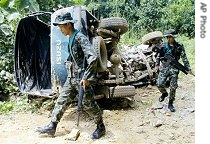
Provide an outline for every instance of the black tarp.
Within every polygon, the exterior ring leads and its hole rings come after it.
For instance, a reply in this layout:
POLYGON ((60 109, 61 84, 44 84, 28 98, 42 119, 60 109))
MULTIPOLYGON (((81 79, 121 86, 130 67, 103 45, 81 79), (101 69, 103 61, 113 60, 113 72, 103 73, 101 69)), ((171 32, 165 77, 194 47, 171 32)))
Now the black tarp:
POLYGON ((14 49, 15 55, 14 54, 15 64, 15 72, 17 84, 21 92, 30 92, 28 93, 40 92, 47 89, 51 89, 51 74, 50 51, 50 27, 44 23, 38 20, 34 17, 30 16, 31 17, 26 17, 20 20, 20 21, 17 28, 15 40, 15 45, 14 49))

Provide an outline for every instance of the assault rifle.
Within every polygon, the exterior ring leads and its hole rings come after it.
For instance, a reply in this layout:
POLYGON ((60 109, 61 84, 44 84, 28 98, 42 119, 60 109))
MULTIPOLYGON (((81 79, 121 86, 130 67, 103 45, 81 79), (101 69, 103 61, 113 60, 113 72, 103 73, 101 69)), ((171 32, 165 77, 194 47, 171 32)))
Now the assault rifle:
POLYGON ((77 126, 79 126, 79 122, 80 114, 82 110, 82 104, 84 93, 84 89, 82 85, 79 85, 79 90, 78 103, 77 109, 78 115, 77 122, 77 126))
MULTIPOLYGON (((85 87, 84 86, 79 84, 80 82, 81 81, 78 82, 79 88, 78 103, 77 109, 78 115, 77 122, 77 126, 79 126, 79 122, 80 114, 82 110, 82 105, 83 97, 85 93, 85 87)), ((80 74, 80 78, 82 78, 85 72, 86 63, 85 56, 83 60, 82 70, 80 74)))
MULTIPOLYGON (((164 55, 164 59, 166 59, 168 64, 174 65, 173 66, 181 71, 187 75, 189 70, 187 69, 189 68, 187 68, 177 61, 171 54, 167 54, 163 53, 163 52, 157 45, 153 47, 152 50, 154 52, 161 53, 159 54, 164 55)), ((196 76, 192 73, 189 73, 194 76, 196 76)))

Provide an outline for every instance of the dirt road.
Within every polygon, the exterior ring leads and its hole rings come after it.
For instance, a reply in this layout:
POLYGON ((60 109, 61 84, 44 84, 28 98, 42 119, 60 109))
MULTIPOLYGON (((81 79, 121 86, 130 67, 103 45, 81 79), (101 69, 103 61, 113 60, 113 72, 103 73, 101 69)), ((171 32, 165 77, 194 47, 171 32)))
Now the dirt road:
POLYGON ((50 119, 49 115, 49 111, 40 111, 40 113, 22 112, 17 112, 6 115, 0 115, 0 143, 3 144, 73 144, 191 144, 195 143, 195 87, 194 78, 191 76, 187 76, 179 81, 179 87, 177 90, 177 96, 174 105, 176 109, 175 113, 168 112, 167 105, 168 97, 164 102, 160 103, 158 101, 159 92, 155 86, 150 86, 139 88, 133 102, 123 100, 121 103, 115 102, 106 103, 115 105, 115 109, 108 107, 103 107, 103 116, 107 131, 105 136, 98 140, 91 140, 90 135, 95 129, 95 125, 92 120, 83 112, 79 127, 76 126, 76 121, 77 117, 76 112, 76 107, 73 106, 68 109, 58 126, 55 137, 53 138, 46 135, 40 135, 34 131, 39 126, 43 126, 49 123, 50 119), (71 141, 67 140, 68 134, 73 128, 80 129, 80 137, 75 141, 71 141))

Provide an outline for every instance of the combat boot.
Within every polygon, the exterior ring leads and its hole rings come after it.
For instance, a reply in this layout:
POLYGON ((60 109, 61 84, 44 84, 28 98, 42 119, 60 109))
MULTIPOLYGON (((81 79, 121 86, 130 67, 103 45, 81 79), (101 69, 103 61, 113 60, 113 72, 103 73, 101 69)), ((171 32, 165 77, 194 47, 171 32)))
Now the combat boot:
POLYGON ((175 112, 175 109, 173 105, 173 100, 169 100, 168 107, 168 108, 171 112, 175 112))
POLYGON ((92 135, 92 139, 98 139, 104 135, 105 135, 105 130, 106 132, 105 128, 105 124, 104 126, 103 122, 99 123, 101 124, 97 124, 97 128, 96 129, 93 133, 92 135))
POLYGON ((56 133, 57 122, 49 122, 51 123, 46 126, 42 127, 38 127, 36 131, 37 132, 39 132, 41 134, 45 134, 45 133, 53 137, 54 137, 55 131, 56 133))
POLYGON ((163 102, 166 96, 167 98, 168 94, 166 91, 166 93, 162 93, 162 94, 159 98, 159 102, 163 102))

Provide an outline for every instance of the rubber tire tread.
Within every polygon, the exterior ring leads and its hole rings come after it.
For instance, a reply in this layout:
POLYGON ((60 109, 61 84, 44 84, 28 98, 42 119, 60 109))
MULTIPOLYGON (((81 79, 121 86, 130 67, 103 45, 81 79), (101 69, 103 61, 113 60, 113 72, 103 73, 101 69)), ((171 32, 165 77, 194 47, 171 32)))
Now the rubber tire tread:
POLYGON ((98 56, 98 59, 97 72, 102 72, 106 71, 107 67, 107 52, 105 43, 102 37, 100 36, 96 36, 92 38, 91 37, 91 42, 94 48, 94 50, 95 48, 98 56))
POLYGON ((146 45, 150 43, 153 39, 162 39, 163 37, 163 36, 162 32, 158 31, 153 31, 155 32, 151 32, 147 34, 142 37, 142 43, 146 45))
POLYGON ((109 18, 104 18, 100 20, 99 24, 99 28, 102 28, 114 31, 114 32, 118 32, 119 30, 120 28, 120 30, 119 34, 121 35, 127 32, 128 30, 129 25, 128 24, 127 20, 123 18, 119 17, 111 17, 109 18))

